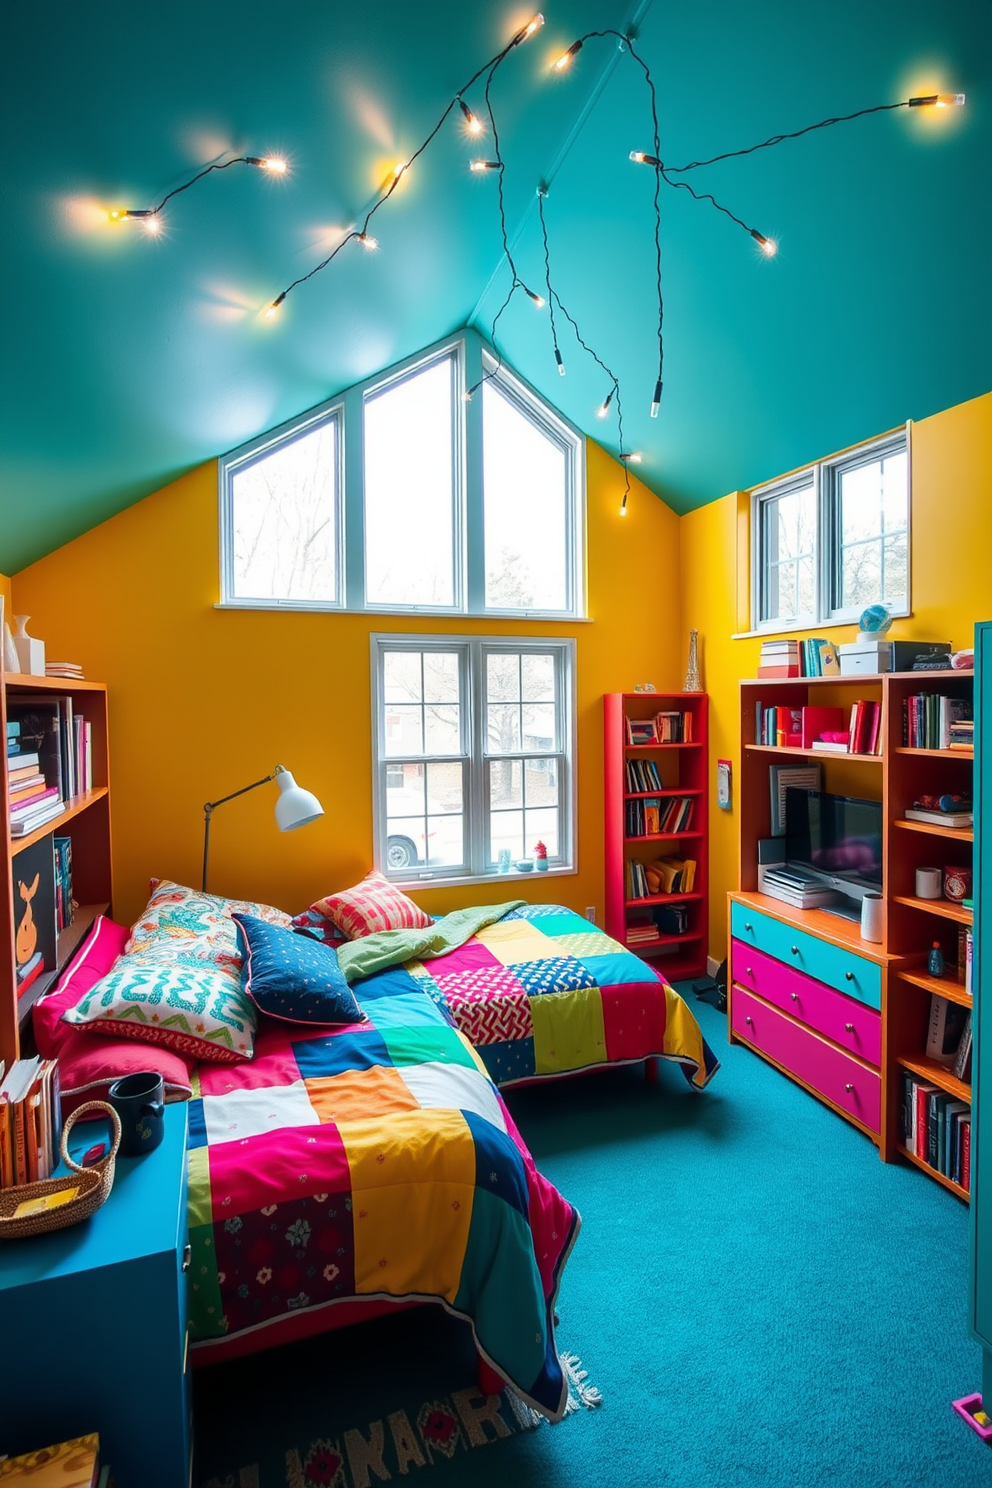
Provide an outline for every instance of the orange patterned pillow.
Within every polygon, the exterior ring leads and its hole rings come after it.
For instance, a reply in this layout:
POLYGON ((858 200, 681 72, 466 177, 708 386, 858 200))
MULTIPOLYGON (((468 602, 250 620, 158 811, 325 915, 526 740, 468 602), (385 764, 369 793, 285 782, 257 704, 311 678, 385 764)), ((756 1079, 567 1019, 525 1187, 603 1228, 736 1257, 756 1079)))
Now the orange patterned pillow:
POLYGON ((315 902, 310 908, 329 919, 350 941, 383 931, 428 928, 433 920, 409 898, 377 871, 371 871, 359 885, 315 902))

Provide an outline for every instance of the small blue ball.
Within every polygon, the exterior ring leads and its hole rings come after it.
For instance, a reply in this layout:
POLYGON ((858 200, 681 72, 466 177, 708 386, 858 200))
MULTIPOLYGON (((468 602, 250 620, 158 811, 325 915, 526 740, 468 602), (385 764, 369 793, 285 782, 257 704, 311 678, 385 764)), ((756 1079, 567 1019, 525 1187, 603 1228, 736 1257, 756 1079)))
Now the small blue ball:
POLYGON ((859 627, 862 632, 883 635, 888 631, 892 623, 892 617, 885 604, 877 603, 867 607, 860 616, 859 627))

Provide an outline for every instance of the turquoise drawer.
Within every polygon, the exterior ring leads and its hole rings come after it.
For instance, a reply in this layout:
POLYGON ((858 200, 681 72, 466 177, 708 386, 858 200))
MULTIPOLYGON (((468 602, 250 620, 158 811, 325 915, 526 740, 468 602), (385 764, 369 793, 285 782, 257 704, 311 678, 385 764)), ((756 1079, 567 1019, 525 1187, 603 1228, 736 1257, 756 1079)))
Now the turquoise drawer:
POLYGON ((781 922, 734 901, 731 907, 732 935, 736 938, 877 1010, 881 1010, 881 969, 879 965, 841 947, 820 939, 787 923, 781 922))

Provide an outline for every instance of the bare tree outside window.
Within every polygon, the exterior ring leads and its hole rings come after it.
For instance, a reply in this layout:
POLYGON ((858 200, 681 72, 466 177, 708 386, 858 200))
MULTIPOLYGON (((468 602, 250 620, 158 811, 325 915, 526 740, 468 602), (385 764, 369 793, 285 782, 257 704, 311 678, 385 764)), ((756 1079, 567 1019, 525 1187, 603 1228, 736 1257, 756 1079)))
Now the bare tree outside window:
POLYGON ((333 417, 309 433, 266 454, 234 472, 231 483, 235 594, 240 597, 336 602, 338 595, 337 554, 338 550, 337 421, 333 417))

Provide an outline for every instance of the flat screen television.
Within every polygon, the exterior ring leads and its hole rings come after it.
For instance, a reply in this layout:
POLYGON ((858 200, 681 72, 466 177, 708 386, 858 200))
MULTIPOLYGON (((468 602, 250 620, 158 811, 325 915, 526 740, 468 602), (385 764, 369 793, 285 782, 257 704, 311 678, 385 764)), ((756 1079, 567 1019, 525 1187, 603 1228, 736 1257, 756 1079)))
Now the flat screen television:
POLYGON ((819 791, 790 788, 786 792, 786 858, 788 863, 812 870, 827 883, 852 897, 863 897, 865 892, 879 892, 882 887, 882 844, 883 822, 881 802, 837 795, 819 791))

